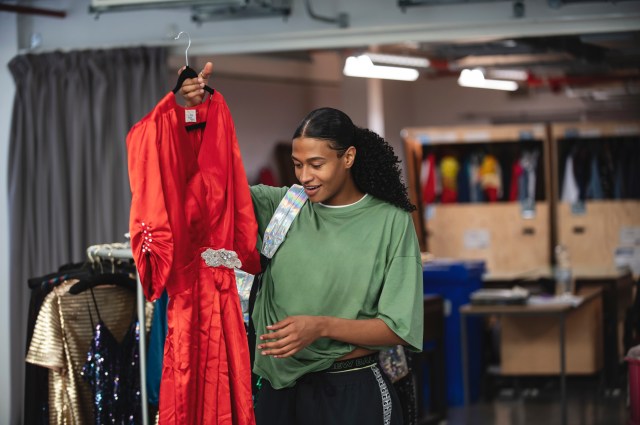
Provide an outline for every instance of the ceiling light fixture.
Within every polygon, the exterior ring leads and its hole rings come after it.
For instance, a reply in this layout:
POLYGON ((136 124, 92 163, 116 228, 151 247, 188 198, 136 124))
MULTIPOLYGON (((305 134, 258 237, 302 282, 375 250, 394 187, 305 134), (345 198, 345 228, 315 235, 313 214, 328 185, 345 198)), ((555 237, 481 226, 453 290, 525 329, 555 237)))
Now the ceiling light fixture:
POLYGON ((396 55, 385 54, 379 53, 365 53, 364 55, 370 58, 373 63, 377 63, 391 65, 419 68, 426 68, 430 66, 430 62, 427 58, 396 55))
POLYGON ((343 71, 344 75, 352 77, 387 79, 406 81, 413 81, 417 80, 419 73, 416 69, 400 67, 374 65, 371 58, 367 55, 361 55, 356 57, 351 56, 346 59, 345 65, 343 71))
POLYGON ((527 71, 522 70, 510 69, 493 69, 489 71, 489 76, 495 79, 506 80, 525 81, 528 79, 528 75, 527 71))
POLYGON ((463 69, 457 82, 459 85, 465 87, 490 89, 510 91, 514 91, 518 89, 518 84, 513 81, 508 81, 485 79, 483 72, 479 69, 463 69))

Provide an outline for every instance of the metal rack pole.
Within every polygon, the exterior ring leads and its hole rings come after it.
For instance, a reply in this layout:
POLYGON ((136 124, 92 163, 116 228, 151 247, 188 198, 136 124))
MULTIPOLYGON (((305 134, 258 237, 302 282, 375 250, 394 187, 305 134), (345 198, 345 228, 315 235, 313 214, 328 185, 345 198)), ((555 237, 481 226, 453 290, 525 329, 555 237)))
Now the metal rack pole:
MULTIPOLYGON (((139 341, 140 386, 141 393, 142 425, 148 425, 149 421, 148 412, 146 378, 146 334, 145 305, 140 278, 136 271, 137 288, 136 293, 137 312, 140 332, 139 341)), ((133 259, 131 248, 112 248, 107 245, 97 245, 86 249, 90 256, 97 257, 104 259, 133 259)))
POLYGON ((146 327, 144 297, 139 275, 136 271, 137 287, 137 307, 140 331, 139 342, 140 381, 141 394, 142 420, 143 425, 148 425, 148 411, 146 377, 146 327))

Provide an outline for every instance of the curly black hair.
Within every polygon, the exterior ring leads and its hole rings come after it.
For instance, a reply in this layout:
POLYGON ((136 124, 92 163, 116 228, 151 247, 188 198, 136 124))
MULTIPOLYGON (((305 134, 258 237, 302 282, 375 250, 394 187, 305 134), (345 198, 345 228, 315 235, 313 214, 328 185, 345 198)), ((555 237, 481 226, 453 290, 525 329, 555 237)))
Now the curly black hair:
POLYGON ((389 144, 384 139, 374 132, 368 129, 355 126, 350 118, 343 112, 336 109, 325 107, 310 112, 302 121, 294 132, 293 138, 306 137, 324 140, 328 141, 330 147, 338 152, 339 158, 351 146, 356 147, 356 158, 351 170, 355 185, 361 191, 372 195, 408 212, 413 212, 416 208, 409 200, 406 186, 402 180, 399 165, 400 161, 389 144))

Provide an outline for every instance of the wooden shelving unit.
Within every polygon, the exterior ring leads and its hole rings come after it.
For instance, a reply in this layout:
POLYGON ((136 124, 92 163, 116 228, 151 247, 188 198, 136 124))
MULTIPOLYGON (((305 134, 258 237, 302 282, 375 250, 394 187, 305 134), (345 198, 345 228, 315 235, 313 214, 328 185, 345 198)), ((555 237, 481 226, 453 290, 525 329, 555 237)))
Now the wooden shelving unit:
POLYGON ((492 273, 516 272, 550 265, 551 177, 550 173, 549 138, 548 128, 542 124, 517 125, 407 128, 402 131, 407 161, 409 194, 412 201, 418 208, 413 217, 422 248, 437 257, 485 260, 488 270, 492 273), (521 202, 515 202, 434 204, 428 207, 430 211, 426 215, 421 193, 420 179, 423 158, 428 151, 445 150, 449 152, 466 151, 480 146, 489 149, 539 149, 541 153, 538 159, 542 173, 536 178, 543 187, 541 196, 535 201, 534 216, 524 217, 521 202), (476 245, 470 240, 479 235, 487 243, 476 245))
MULTIPOLYGON (((573 267, 614 267, 615 250, 620 244, 621 232, 625 229, 640 228, 640 199, 619 199, 585 200, 583 210, 560 200, 563 175, 562 165, 568 143, 590 143, 592 147, 597 143, 607 143, 613 145, 619 143, 640 143, 640 122, 604 122, 602 123, 572 123, 554 124, 550 126, 554 177, 553 184, 557 202, 554 224, 557 228, 557 242, 566 246, 569 250, 573 267)), ((640 154, 637 161, 640 165, 640 154)), ((635 183, 640 185, 640 181, 635 183)))

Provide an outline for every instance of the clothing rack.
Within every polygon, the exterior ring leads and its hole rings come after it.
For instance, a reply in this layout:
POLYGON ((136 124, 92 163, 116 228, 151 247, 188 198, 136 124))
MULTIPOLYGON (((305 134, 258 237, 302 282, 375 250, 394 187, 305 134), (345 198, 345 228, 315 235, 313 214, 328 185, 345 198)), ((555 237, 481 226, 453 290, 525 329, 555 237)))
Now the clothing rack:
MULTIPOLYGON (((139 275, 136 271, 136 278, 137 282, 136 295, 137 313, 140 327, 142 331, 139 338, 139 355, 142 420, 142 425, 148 425, 149 422, 148 413, 146 378, 146 335, 145 304, 139 275)), ((121 259, 132 260, 133 257, 130 245, 127 241, 126 243, 119 243, 94 245, 87 248, 87 255, 92 262, 97 258, 111 260, 121 259)))

